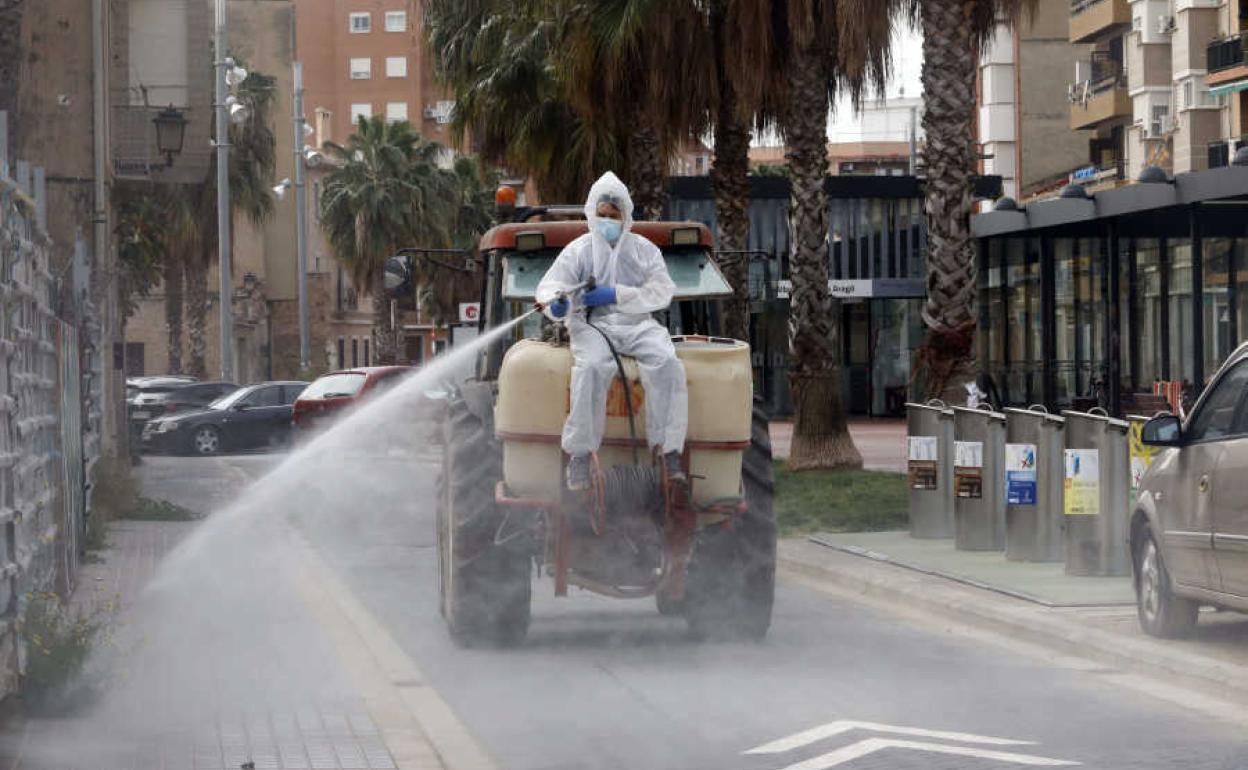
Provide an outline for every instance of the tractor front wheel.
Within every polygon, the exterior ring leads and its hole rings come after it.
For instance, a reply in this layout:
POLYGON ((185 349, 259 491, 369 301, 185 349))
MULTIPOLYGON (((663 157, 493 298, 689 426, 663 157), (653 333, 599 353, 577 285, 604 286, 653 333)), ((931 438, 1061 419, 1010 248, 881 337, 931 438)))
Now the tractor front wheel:
POLYGON ((505 517, 495 501, 495 486, 502 478, 502 446, 494 435, 493 416, 494 394, 491 384, 470 382, 448 400, 443 433, 443 466, 440 480, 437 530, 441 591, 441 610, 453 640, 464 647, 484 644, 513 645, 524 640, 530 621, 531 578, 530 573, 531 558, 522 537, 500 542, 497 537, 505 517))
POLYGON ((773 507, 774 477, 768 415, 756 401, 753 416, 751 444, 743 456, 742 481, 747 511, 730 526, 710 527, 698 533, 686 574, 684 612, 692 633, 699 639, 742 639, 758 641, 765 637, 770 626, 774 599, 777 531, 773 507))

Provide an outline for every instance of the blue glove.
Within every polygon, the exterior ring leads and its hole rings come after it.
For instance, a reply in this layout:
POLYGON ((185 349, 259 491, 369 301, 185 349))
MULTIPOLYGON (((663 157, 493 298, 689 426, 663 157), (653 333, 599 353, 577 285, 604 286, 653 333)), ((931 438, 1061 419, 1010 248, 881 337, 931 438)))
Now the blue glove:
POLYGON ((568 313, 569 307, 569 301, 564 297, 560 297, 547 306, 551 314, 557 318, 563 318, 568 313))
POLYGON ((598 286, 584 294, 584 302, 587 307, 597 307, 616 303, 616 289, 611 286, 598 286))

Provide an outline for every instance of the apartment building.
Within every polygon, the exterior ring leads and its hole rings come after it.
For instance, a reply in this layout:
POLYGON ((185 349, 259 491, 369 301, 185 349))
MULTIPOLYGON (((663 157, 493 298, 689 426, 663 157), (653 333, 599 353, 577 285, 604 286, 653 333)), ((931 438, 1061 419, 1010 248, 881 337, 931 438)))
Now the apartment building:
POLYGON ((408 120, 425 138, 446 143, 449 139, 447 131, 453 104, 434 80, 432 65, 425 47, 420 2, 416 0, 300 0, 296 7, 296 57, 303 63, 305 76, 305 103, 318 143, 345 140, 359 116, 384 115, 392 121, 408 120))
POLYGON ((1086 54, 1075 61, 1073 79, 1068 86, 1070 127, 1087 135, 1090 164, 1071 171, 1071 180, 1083 182, 1093 189, 1122 184, 1137 177, 1145 166, 1157 165, 1173 175, 1227 164, 1245 133, 1245 105, 1248 71, 1244 61, 1244 32, 1248 27, 1248 0, 1070 0, 1069 42, 1089 46, 1086 54))
POLYGON ((999 25, 980 58, 978 82, 978 137, 981 147, 981 174, 1001 176, 1003 194, 1017 200, 1027 198, 1065 184, 1070 170, 1088 165, 1091 151, 1085 135, 1070 130, 1066 95, 1063 87, 1069 62, 1086 56, 1087 46, 1070 42, 1068 34, 1068 10, 1063 2, 1038 3, 1034 15, 1026 15, 1017 26, 999 25))

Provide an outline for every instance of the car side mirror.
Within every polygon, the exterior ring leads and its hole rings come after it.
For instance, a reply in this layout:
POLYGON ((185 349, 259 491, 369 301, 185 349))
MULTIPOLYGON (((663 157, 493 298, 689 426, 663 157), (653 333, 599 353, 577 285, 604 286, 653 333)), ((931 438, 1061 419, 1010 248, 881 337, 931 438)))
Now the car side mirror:
POLYGON ((232 406, 232 411, 244 411, 248 409, 249 405, 242 403, 237 403, 232 406))
POLYGON ((1182 427, 1180 419, 1176 415, 1165 414, 1154 417, 1146 422, 1142 430, 1141 439, 1144 444, 1151 446, 1179 446, 1182 442, 1182 427))

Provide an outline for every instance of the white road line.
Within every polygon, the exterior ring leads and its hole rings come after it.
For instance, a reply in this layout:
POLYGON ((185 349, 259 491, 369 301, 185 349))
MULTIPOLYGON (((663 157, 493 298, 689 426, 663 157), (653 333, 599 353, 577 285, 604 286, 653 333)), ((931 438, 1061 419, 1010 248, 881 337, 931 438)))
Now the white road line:
POLYGON ((744 754, 771 754, 785 752, 857 729, 867 730, 890 734, 990 745, 1035 745, 1035 741, 1027 741, 957 732, 940 731, 850 720, 839 720, 803 731, 747 750, 744 754))
POLYGON ((895 748, 978 758, 1031 766, 1075 766, 1081 763, 1072 761, 972 747, 885 738, 869 738, 807 760, 787 766, 782 770, 824 770, 844 764, 884 749, 895 748))

